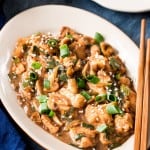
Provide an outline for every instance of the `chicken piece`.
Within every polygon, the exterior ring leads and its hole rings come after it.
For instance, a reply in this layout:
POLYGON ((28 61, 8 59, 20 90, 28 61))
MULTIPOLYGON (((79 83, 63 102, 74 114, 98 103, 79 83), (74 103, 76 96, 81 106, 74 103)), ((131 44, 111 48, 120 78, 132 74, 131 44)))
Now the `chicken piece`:
POLYGON ((136 106, 136 93, 134 91, 130 90, 129 96, 129 100, 131 105, 129 106, 131 106, 131 110, 134 112, 135 112, 136 106))
POLYGON ((98 53, 99 56, 100 52, 100 47, 96 44, 95 44, 91 46, 90 51, 91 52, 91 56, 95 57, 98 53))
POLYGON ((39 111, 39 106, 40 104, 38 100, 37 99, 33 99, 31 102, 33 108, 37 111, 39 111))
POLYGON ((16 66, 15 70, 16 74, 21 74, 25 71, 25 67, 24 67, 23 63, 17 63, 16 66))
POLYGON ((123 107, 126 112, 131 112, 129 111, 135 112, 136 106, 136 93, 130 89, 128 97, 125 97, 123 104, 123 107))
POLYGON ((52 118, 55 123, 60 126, 64 125, 63 124, 60 120, 56 115, 56 113, 52 118))
POLYGON ((100 133, 99 139, 102 144, 104 145, 108 145, 112 143, 112 141, 108 139, 106 133, 100 133))
POLYGON ((125 76, 121 76, 119 79, 120 84, 124 84, 125 85, 130 86, 131 82, 129 78, 125 76))
POLYGON ((70 100, 72 106, 76 108, 80 108, 84 107, 85 103, 86 105, 86 100, 85 99, 82 95, 78 94, 74 94, 69 90, 67 89, 69 88, 61 88, 59 92, 70 100))
POLYGON ((113 120, 112 115, 111 115, 107 113, 106 108, 107 104, 103 104, 103 105, 94 106, 92 105, 88 105, 85 110, 85 117, 86 119, 89 123, 94 125, 97 126, 104 123, 108 125, 111 125, 113 120))
POLYGON ((98 83, 99 84, 94 84, 90 82, 87 82, 87 84, 90 90, 94 93, 101 95, 106 94, 106 90, 103 86, 105 85, 98 83))
POLYGON ((99 69, 104 69, 106 64, 106 58, 104 56, 96 54, 95 57, 91 57, 89 58, 90 64, 90 70, 91 70, 96 73, 99 69))
POLYGON ((73 107, 78 108, 83 108, 86 103, 86 99, 80 94, 76 94, 74 101, 72 103, 73 107))
POLYGON ((74 70, 77 71, 81 70, 82 68, 82 64, 81 59, 78 59, 77 63, 75 65, 74 70))
POLYGON ((67 68, 71 66, 74 66, 77 59, 76 55, 74 55, 72 56, 63 58, 63 65, 67 68))
POLYGON ((101 70, 97 72, 97 75, 100 79, 100 83, 107 84, 111 82, 111 78, 105 71, 101 70))
POLYGON ((25 88, 22 88, 21 85, 19 90, 22 96, 23 97, 27 100, 29 100, 29 102, 32 98, 33 93, 32 92, 32 88, 29 86, 25 88))
POLYGON ((117 133, 121 134, 125 134, 129 132, 131 130, 133 130, 133 125, 134 127, 133 121, 134 123, 132 115, 130 113, 126 113, 122 116, 123 115, 115 115, 115 122, 114 120, 115 124, 115 129, 117 133))
POLYGON ((72 77, 74 73, 74 71, 73 66, 72 68, 71 66, 67 68, 66 74, 68 77, 72 77))
POLYGON ((36 111, 32 113, 30 117, 32 121, 33 121, 38 124, 42 123, 41 122, 41 120, 39 112, 36 111))
POLYGON ((61 111, 62 110, 66 110, 64 111, 69 110, 70 106, 70 100, 65 96, 61 94, 57 93, 51 93, 49 96, 49 98, 47 102, 48 108, 53 110, 57 110, 57 109, 61 111))
POLYGON ((83 46, 92 45, 94 43, 94 39, 88 36, 82 35, 84 36, 80 36, 79 40, 78 38, 79 45, 83 46))
POLYGON ((17 43, 16 47, 13 53, 13 56, 21 58, 23 55, 24 51, 23 50, 23 46, 25 43, 27 39, 28 38, 20 38, 17 43))
POLYGON ((71 52, 72 50, 77 56, 77 58, 81 59, 85 59, 87 56, 86 49, 86 45, 84 45, 78 44, 80 43, 76 41, 74 42, 70 45, 71 52))
POLYGON ((52 124, 52 122, 48 116, 44 115, 42 115, 41 118, 41 120, 45 128, 48 129, 49 132, 53 134, 58 132, 59 128, 59 127, 52 124))
POLYGON ((72 79, 68 79, 68 91, 69 89, 71 93, 76 94, 78 93, 78 86, 76 81, 75 78, 70 78, 72 79))
POLYGON ((95 139, 96 135, 96 131, 95 130, 91 130, 83 127, 73 127, 75 128, 71 128, 69 132, 71 138, 73 142, 73 144, 74 144, 81 148, 86 148, 94 146, 96 143, 95 139), (82 136, 78 138, 79 135, 82 136))
POLYGON ((71 35, 73 38, 74 39, 76 40, 80 38, 80 34, 76 32, 72 29, 68 27, 64 26, 64 28, 63 26, 60 32, 60 37, 58 38, 63 39, 65 37, 67 36, 65 35, 71 35))
POLYGON ((91 147, 95 145, 95 141, 87 137, 82 137, 81 140, 79 147, 82 148, 86 148, 91 147))

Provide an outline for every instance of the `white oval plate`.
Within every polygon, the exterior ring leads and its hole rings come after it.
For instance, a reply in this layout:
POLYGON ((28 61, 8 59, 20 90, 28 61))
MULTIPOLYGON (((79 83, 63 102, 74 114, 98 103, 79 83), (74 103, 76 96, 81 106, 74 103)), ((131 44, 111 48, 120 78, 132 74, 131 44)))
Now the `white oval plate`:
MULTIPOLYGON (((17 102, 15 93, 12 89, 8 79, 7 75, 9 71, 11 55, 14 48, 16 42, 18 38, 23 37, 39 32, 45 32, 49 31, 52 33, 58 33, 62 26, 68 26, 82 33, 90 36, 94 35, 96 31, 100 32, 111 45, 119 51, 119 55, 125 63, 129 71, 130 75, 134 81, 136 87, 137 72, 138 56, 138 49, 134 43, 122 32, 116 27, 100 17, 86 11, 76 8, 58 5, 45 5, 47 6, 36 7, 23 12, 11 19, 3 28, 0 33, 0 92, 0 96, 4 105, 11 116, 16 122, 31 138, 44 147, 51 150, 58 150, 62 149, 69 150, 74 150, 77 149, 60 141, 55 138, 49 134, 41 128, 32 122, 25 114, 23 109, 19 106, 17 102)), ((129 140, 117 149, 125 150, 129 149, 132 150, 133 146, 133 135, 129 140)))
POLYGON ((150 0, 91 0, 107 8, 114 10, 126 12, 141 12, 150 11, 150 0))

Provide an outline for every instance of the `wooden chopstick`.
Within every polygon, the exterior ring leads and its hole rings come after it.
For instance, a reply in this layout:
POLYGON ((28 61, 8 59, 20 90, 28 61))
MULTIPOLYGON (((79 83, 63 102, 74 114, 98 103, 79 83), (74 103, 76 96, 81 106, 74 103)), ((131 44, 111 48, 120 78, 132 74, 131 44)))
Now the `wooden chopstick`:
POLYGON ((146 56, 145 69, 145 74, 144 78, 145 76, 144 89, 143 102, 143 106, 142 121, 141 137, 141 142, 140 146, 141 150, 147 150, 148 134, 148 120, 149 116, 148 115, 149 111, 148 106, 149 108, 149 93, 150 89, 149 88, 150 84, 149 86, 150 78, 150 39, 148 39, 147 42, 146 56))
POLYGON ((135 133, 134 146, 134 150, 140 150, 141 133, 140 130, 141 132, 142 121, 142 117, 143 101, 142 103, 143 98, 143 94, 144 80, 144 68, 145 64, 144 66, 145 59, 144 61, 145 53, 145 36, 146 20, 144 19, 142 19, 141 24, 141 28, 140 45, 139 58, 138 73, 138 77, 137 90, 136 107, 135 125, 135 133))

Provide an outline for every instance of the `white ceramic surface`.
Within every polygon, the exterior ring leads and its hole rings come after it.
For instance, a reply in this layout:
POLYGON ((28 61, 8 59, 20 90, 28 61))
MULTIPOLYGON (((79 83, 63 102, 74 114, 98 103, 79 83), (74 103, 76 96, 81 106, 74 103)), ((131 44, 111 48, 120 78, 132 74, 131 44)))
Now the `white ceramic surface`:
MULTIPOLYGON (((33 139, 41 145, 46 148, 52 150, 58 150, 62 149, 67 150, 74 150, 77 149, 64 143, 58 140, 46 132, 31 121, 26 115, 23 110, 17 103, 16 96, 10 85, 7 74, 9 70, 10 64, 11 54, 16 42, 19 37, 23 37, 39 32, 46 32, 50 31, 52 33, 58 33, 62 26, 68 26, 82 33, 93 37, 96 31, 100 32, 111 45, 119 51, 119 55, 125 63, 129 71, 130 75, 134 81, 136 87, 137 72, 138 56, 138 49, 134 43, 122 32, 116 27, 100 17, 86 11, 76 8, 58 5, 45 5, 47 6, 36 7, 23 12, 11 19, 3 28, 0 33, 0 92, 0 96, 4 105, 11 116, 22 129, 33 139)), ((117 149, 122 150, 133 149, 133 135, 127 142, 117 149)))
POLYGON ((141 12, 150 11, 150 0, 91 0, 107 8, 114 10, 126 12, 141 12))

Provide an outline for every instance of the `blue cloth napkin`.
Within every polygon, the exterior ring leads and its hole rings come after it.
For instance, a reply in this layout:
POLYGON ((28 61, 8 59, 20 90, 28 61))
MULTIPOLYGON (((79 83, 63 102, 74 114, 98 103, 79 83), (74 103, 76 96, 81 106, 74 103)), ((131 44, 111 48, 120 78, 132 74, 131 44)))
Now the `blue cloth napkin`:
POLYGON ((7 116, 8 114, 2 109, 0 109, 0 115, 1 119, 0 128, 0 150, 22 150, 26 148, 26 144, 23 139, 22 137, 17 130, 15 126, 16 125, 11 122, 10 123, 11 119, 7 116))
MULTIPOLYGON (((105 8, 89 0, 41 0, 10 0, 0 0, 0 28, 12 17, 22 11, 28 8, 30 8, 36 6, 48 4, 59 4, 68 5, 81 8, 87 10, 96 14, 106 19, 117 26, 118 27, 124 32, 137 44, 139 43, 140 25, 141 18, 146 18, 150 24, 150 14, 149 12, 145 13, 126 13, 113 11, 105 8)), ((10 117, 5 109, 1 104, 0 106, 0 115, 1 119, 0 124, 0 150, 26 150, 24 149, 31 150, 40 150, 44 149, 37 144, 28 137, 16 124, 10 117)), ((145 36, 150 37, 150 29, 145 36)))

